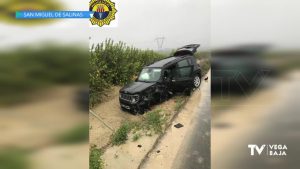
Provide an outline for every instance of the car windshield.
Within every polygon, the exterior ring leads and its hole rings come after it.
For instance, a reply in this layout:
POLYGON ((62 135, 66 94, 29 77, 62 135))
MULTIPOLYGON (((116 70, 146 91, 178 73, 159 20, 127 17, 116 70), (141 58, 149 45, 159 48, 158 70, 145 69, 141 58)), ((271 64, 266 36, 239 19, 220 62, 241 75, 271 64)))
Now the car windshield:
POLYGON ((154 82, 159 80, 161 75, 161 69, 159 68, 144 68, 140 74, 139 79, 138 77, 138 81, 149 82, 154 82))

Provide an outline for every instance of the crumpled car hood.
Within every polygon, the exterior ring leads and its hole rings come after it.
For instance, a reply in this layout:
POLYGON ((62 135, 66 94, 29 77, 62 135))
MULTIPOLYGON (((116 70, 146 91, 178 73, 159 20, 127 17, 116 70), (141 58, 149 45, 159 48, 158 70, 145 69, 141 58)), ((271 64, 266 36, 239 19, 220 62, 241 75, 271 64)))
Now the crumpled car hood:
POLYGON ((135 82, 131 83, 123 87, 120 91, 120 92, 125 93, 133 94, 138 93, 150 87, 151 86, 152 86, 156 83, 152 83, 138 82, 135 82))

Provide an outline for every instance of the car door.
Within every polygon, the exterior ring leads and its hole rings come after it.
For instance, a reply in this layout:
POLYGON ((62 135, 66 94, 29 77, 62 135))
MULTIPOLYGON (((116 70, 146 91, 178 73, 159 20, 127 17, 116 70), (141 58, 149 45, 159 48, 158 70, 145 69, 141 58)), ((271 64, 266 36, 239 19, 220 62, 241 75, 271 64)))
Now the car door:
POLYGON ((184 90, 189 87, 191 86, 192 82, 192 77, 193 67, 188 60, 188 58, 186 59, 184 59, 178 62, 176 66, 174 79, 173 80, 175 87, 178 90, 184 90))

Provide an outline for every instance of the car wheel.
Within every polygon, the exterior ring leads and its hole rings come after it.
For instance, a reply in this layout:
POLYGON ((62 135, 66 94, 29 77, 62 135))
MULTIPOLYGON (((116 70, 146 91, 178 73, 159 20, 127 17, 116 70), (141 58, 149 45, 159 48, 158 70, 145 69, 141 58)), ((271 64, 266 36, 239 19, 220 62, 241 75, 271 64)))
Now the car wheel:
POLYGON ((201 77, 200 79, 199 75, 195 75, 193 79, 193 84, 194 88, 198 88, 200 86, 201 82, 201 77))

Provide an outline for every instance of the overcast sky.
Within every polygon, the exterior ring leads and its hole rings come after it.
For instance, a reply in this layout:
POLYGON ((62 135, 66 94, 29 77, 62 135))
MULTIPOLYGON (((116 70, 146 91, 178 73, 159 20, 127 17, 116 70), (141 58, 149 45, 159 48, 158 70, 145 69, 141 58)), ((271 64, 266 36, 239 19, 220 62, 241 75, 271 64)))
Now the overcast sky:
POLYGON ((211 33, 212 33, 211 40, 212 46, 227 46, 233 44, 256 43, 262 43, 274 45, 274 48, 292 48, 300 49, 300 44, 298 40, 300 37, 300 9, 299 11, 300 4, 300 0, 213 0, 212 2, 211 19, 212 26, 211 33))
MULTIPOLYGON (((101 42, 107 38, 111 38, 117 41, 123 41, 131 45, 142 48, 157 49, 156 37, 166 37, 162 48, 174 48, 191 43, 200 43, 203 49, 207 49, 211 43, 211 47, 229 46, 237 44, 254 43, 263 43, 285 48, 300 48, 298 40, 300 37, 299 11, 300 1, 296 0, 212 0, 153 0, 149 1, 135 0, 120 0, 115 1, 118 5, 118 28, 90 28, 88 20, 61 20, 55 23, 48 25, 32 27, 22 27, 13 25, 9 25, 4 23, 0 24, 0 47, 4 48, 50 40, 57 42, 71 43, 76 42, 84 42, 88 43, 88 37, 92 36, 91 43, 101 42)), ((88 0, 80 0, 74 1, 62 0, 70 10, 88 10, 88 0)))
POLYGON ((112 28, 100 29, 96 28, 91 30, 92 43, 97 42, 101 42, 107 38, 111 38, 118 41, 124 41, 131 45, 142 48, 158 49, 157 42, 154 40, 158 37, 166 37, 162 47, 165 48, 175 48, 192 43, 199 43, 202 47, 206 48, 209 46, 210 28, 210 0, 153 0, 149 1, 133 0, 127 0, 125 1, 119 1, 118 26, 117 28, 112 28))

